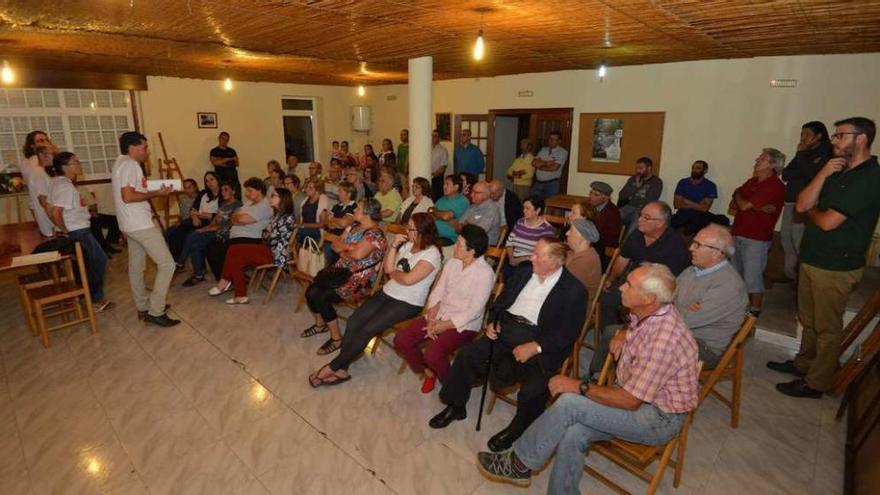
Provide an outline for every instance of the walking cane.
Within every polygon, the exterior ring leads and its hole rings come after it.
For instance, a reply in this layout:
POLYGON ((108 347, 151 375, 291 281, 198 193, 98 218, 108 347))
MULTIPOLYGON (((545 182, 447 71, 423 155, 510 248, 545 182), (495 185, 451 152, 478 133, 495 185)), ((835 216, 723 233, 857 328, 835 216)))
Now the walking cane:
MULTIPOLYGON (((480 431, 483 412, 491 371, 493 355, 494 353, 495 340, 490 339, 489 350, 489 354, 487 366, 487 370, 483 385, 479 407, 478 418, 476 425, 476 431, 480 431)), ((497 330, 498 322, 498 318, 496 318, 493 324, 497 330)))

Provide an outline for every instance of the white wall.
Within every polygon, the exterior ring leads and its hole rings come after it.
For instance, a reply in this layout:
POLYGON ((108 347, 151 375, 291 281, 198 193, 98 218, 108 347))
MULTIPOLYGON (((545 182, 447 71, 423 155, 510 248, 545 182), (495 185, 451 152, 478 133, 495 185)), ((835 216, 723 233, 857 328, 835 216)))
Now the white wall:
MULTIPOLYGON (((723 213, 733 190, 750 176, 753 160, 763 147, 775 147, 790 155, 794 153, 802 123, 820 119, 830 126, 836 119, 858 115, 880 120, 880 53, 852 55, 777 57, 730 60, 718 60, 611 68, 604 82, 599 82, 594 71, 568 71, 434 82, 434 112, 485 113, 492 109, 559 107, 574 107, 574 117, 568 191, 573 194, 587 194, 591 180, 605 180, 618 191, 625 181, 625 176, 577 173, 579 113, 642 111, 666 111, 662 157, 661 177, 665 183, 663 199, 670 202, 676 182, 688 174, 693 160, 704 159, 710 163, 709 177, 718 184, 720 199, 712 209, 723 213), (798 79, 797 88, 770 88, 770 79, 798 79), (517 92, 532 89, 534 98, 517 98, 517 92)), ((375 114, 374 136, 395 138, 400 128, 407 126, 406 86, 396 85, 368 89, 367 98, 375 114), (396 95, 397 101, 387 102, 388 95, 396 95)))
POLYGON ((210 149, 217 145, 217 134, 224 129, 231 134, 230 146, 237 150, 240 160, 239 177, 243 180, 251 176, 266 177, 266 161, 273 159, 284 163, 285 156, 281 102, 282 97, 315 97, 317 102, 316 160, 327 165, 332 140, 352 140, 354 134, 350 129, 349 118, 350 106, 357 104, 356 91, 350 87, 244 82, 236 82, 232 91, 228 93, 223 90, 221 81, 158 77, 148 78, 148 90, 140 93, 140 109, 144 132, 150 140, 155 171, 155 158, 161 156, 157 133, 161 131, 170 157, 176 157, 185 176, 197 178, 200 182, 204 171, 212 169, 208 157, 210 149), (217 112, 219 129, 198 129, 196 122, 196 112, 217 112))
POLYGON ((506 176, 506 170, 509 165, 516 157, 518 153, 518 142, 517 137, 519 125, 519 117, 510 117, 498 116, 496 119, 496 124, 494 140, 494 157, 495 163, 493 169, 493 177, 497 178, 502 181, 507 188, 511 188, 512 185, 506 176))

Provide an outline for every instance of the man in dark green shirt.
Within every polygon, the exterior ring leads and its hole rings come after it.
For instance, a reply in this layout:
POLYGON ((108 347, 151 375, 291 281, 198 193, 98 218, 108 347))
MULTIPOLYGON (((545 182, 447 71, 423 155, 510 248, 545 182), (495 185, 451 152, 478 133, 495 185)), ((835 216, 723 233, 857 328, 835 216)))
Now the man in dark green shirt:
POLYGON ((776 385, 779 391, 789 396, 818 398, 831 389, 839 363, 844 315, 848 297, 862 277, 865 258, 880 212, 880 168, 876 156, 871 155, 870 148, 876 133, 875 123, 867 118, 855 117, 835 122, 835 132, 831 136, 834 155, 797 197, 796 209, 809 218, 801 245, 801 261, 798 285, 798 315, 803 328, 800 350, 793 361, 766 363, 770 369, 797 375, 799 379, 776 385))

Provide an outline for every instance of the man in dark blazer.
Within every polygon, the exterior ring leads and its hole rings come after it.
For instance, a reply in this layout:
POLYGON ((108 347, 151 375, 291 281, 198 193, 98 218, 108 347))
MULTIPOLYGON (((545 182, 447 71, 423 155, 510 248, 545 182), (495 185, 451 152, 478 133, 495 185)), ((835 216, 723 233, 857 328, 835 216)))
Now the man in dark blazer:
POLYGON ((503 222, 508 228, 507 233, 509 234, 518 220, 523 217, 523 213, 522 204, 515 192, 509 189, 505 189, 503 185, 499 180, 495 179, 490 182, 490 199, 498 205, 501 211, 503 222))
POLYGON ((485 376, 493 339, 490 384, 495 391, 519 382, 520 387, 517 397, 517 412, 509 426, 492 437, 488 443, 490 449, 496 452, 506 450, 545 409, 549 397, 548 380, 557 373, 572 348, 586 317, 587 294, 583 285, 564 266, 566 248, 558 239, 544 238, 537 243, 532 258, 532 270, 524 270, 508 280, 504 290, 490 308, 486 336, 478 339, 462 348, 457 355, 440 392, 440 399, 448 406, 428 422, 432 428, 444 428, 452 422, 466 417, 466 404, 473 386, 482 382, 485 376))

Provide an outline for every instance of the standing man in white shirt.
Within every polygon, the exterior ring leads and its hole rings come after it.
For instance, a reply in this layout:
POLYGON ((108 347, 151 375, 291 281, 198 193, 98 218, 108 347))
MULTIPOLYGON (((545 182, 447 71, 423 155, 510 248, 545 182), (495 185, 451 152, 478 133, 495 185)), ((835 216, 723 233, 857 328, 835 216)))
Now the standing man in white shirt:
POLYGON ((127 132, 122 134, 119 141, 121 154, 117 159, 112 170, 112 191, 120 230, 125 233, 128 240, 128 270, 133 299, 137 307, 139 317, 146 322, 165 327, 177 325, 180 321, 168 317, 166 313, 166 297, 175 268, 174 260, 159 229, 154 225, 149 200, 154 197, 169 195, 171 188, 163 186, 158 191, 148 191, 146 178, 141 167, 148 157, 149 151, 146 137, 138 132, 127 132), (151 293, 147 294, 144 279, 147 255, 157 264, 157 272, 151 293))
POLYGON ((432 176, 431 181, 432 186, 431 197, 435 202, 443 196, 443 185, 445 178, 445 173, 449 163, 448 149, 440 143, 440 137, 439 132, 435 129, 432 134, 431 169, 432 176))
POLYGON ((549 135, 546 146, 541 149, 532 164, 535 168, 535 175, 534 184, 530 193, 543 199, 558 194, 560 190, 560 183, 565 163, 568 157, 568 151, 561 147, 562 136, 559 131, 552 131, 549 135))

